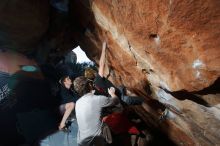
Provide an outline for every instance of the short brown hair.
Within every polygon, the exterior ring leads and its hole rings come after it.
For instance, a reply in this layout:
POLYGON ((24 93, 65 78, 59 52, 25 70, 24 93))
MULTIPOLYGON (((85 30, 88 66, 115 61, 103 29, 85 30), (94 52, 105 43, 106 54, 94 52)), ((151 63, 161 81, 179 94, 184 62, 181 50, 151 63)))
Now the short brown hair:
POLYGON ((89 79, 93 80, 95 77, 96 71, 93 69, 89 67, 85 69, 84 76, 89 79))
POLYGON ((82 96, 87 93, 91 91, 92 89, 92 85, 90 81, 89 80, 88 81, 86 77, 82 76, 78 77, 75 79, 73 85, 74 83, 74 88, 77 93, 81 96, 82 96))

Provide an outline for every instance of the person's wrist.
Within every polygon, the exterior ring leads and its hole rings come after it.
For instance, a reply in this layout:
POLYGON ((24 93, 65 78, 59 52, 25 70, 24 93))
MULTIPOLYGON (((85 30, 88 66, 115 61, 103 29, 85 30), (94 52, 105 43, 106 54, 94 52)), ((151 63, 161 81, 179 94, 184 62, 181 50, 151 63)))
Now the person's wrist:
POLYGON ((109 94, 112 96, 110 97, 116 97, 116 94, 114 93, 109 94))
POLYGON ((102 46, 104 48, 106 48, 106 44, 107 45, 105 41, 102 46))

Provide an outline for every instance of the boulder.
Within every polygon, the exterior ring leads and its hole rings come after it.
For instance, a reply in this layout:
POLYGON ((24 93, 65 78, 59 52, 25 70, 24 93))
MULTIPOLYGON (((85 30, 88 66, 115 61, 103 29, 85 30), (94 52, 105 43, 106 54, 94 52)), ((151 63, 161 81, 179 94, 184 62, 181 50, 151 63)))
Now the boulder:
POLYGON ((136 110, 143 118, 147 124, 164 132, 178 145, 219 145, 220 112, 219 92, 220 60, 220 36, 220 1, 216 0, 183 1, 179 0, 174 1, 170 0, 164 1, 160 0, 150 1, 143 0, 135 1, 131 0, 109 1, 98 0, 90 1, 84 0, 79 2, 75 0, 70 2, 70 14, 73 22, 72 26, 77 28, 76 38, 80 45, 90 58, 98 62, 100 55, 103 41, 107 40, 107 55, 105 73, 110 75, 110 79, 117 85, 123 84, 134 94, 145 97, 146 101, 143 107, 138 107, 136 110), (165 108, 169 110, 168 118, 163 122, 157 122, 160 115, 159 111, 165 108), (161 106, 155 106, 155 103, 161 106))

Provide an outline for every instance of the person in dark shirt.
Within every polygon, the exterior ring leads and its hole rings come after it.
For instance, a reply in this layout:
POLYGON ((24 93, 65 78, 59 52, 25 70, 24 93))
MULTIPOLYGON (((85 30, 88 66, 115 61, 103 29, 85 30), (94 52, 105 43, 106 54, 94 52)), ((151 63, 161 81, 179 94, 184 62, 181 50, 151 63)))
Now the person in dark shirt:
POLYGON ((61 86, 60 90, 61 102, 60 109, 63 114, 63 116, 59 126, 59 130, 61 130, 65 127, 65 123, 67 119, 70 115, 73 110, 74 109, 77 98, 77 95, 71 90, 72 80, 68 77, 70 76, 65 76, 61 78, 59 82, 60 82, 61 86))
POLYGON ((116 88, 111 81, 108 80, 104 75, 105 60, 106 50, 106 42, 103 42, 102 49, 101 58, 100 56, 99 65, 98 73, 97 75, 96 71, 91 68, 89 68, 85 69, 85 71, 84 76, 93 82, 95 89, 96 89, 95 94, 100 95, 110 96, 108 94, 108 88, 113 87, 114 87, 116 91, 115 91, 117 96, 120 97, 121 100, 128 105, 139 105, 143 103, 143 98, 139 97, 128 96, 124 95, 125 93, 125 89, 123 86, 120 88, 116 88))

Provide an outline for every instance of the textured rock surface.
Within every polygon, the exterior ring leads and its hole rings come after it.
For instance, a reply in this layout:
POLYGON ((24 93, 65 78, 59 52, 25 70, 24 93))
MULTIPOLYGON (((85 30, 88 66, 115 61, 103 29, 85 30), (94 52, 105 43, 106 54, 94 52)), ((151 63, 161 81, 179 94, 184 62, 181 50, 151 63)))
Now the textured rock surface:
POLYGON ((216 0, 183 1, 179 0, 175 1, 171 0, 162 1, 162 0, 149 1, 143 0, 136 1, 130 0, 113 1, 101 0, 95 0, 91 2, 85 1, 72 1, 70 10, 72 19, 78 21, 77 29, 79 30, 77 36, 79 44, 87 53, 92 58, 97 62, 99 58, 101 49, 101 42, 107 39, 108 43, 108 49, 106 74, 110 73, 112 79, 117 85, 122 83, 126 86, 134 93, 146 97, 146 103, 143 108, 137 107, 138 113, 144 118, 146 123, 165 132, 178 145, 220 145, 219 140, 220 136, 219 131, 220 126, 219 122, 220 118, 219 86, 220 66, 220 40, 219 36, 220 32, 220 1, 216 0), (169 118, 163 123, 158 122, 159 113, 162 105, 169 109, 169 118), (149 85, 153 94, 149 94, 149 85), (214 88, 208 87, 212 85, 214 88), (158 107, 154 103, 158 103, 158 107))
MULTIPOLYGON (((133 107, 141 116, 150 127, 161 130, 165 133, 178 145, 220 145, 220 93, 219 84, 220 68, 220 0, 196 0, 192 1, 170 0, 156 0, 152 1, 140 0, 137 1, 133 0, 95 0, 91 1, 87 0, 71 0, 69 4, 69 13, 67 7, 58 7, 53 2, 51 7, 48 0, 41 0, 37 1, 29 0, 17 0, 11 1, 1 0, 0 5, 0 48, 7 48, 16 49, 21 52, 34 55, 37 59, 39 63, 49 62, 54 63, 67 52, 76 45, 75 41, 83 48, 91 59, 97 62, 100 56, 102 43, 106 39, 108 43, 106 74, 109 74, 111 79, 116 85, 123 84, 133 93, 145 97, 146 101, 143 107, 133 107), (165 108, 169 109, 168 119, 160 123, 158 119, 161 112, 165 108)), ((61 2, 66 4, 66 0, 61 2)))
MULTIPOLYGON (((197 91, 209 86, 211 84, 217 79, 220 73, 220 52, 219 48, 220 42, 218 37, 220 30, 219 22, 220 2, 216 0, 207 2, 201 1, 191 1, 187 2, 177 1, 161 1, 147 2, 143 0, 141 1, 102 1, 96 0, 90 6, 84 2, 85 9, 90 9, 87 11, 93 12, 94 20, 84 21, 85 16, 81 18, 83 22, 82 22, 86 30, 84 35, 90 37, 94 44, 97 44, 98 39, 103 40, 104 36, 108 35, 109 39, 113 39, 109 43, 110 52, 114 52, 114 55, 117 60, 126 56, 116 56, 119 54, 125 54, 134 57, 130 59, 136 64, 137 70, 145 70, 149 74, 145 75, 152 84, 165 88, 171 91, 176 91, 184 89, 188 91, 197 91)), ((100 41, 98 46, 100 46, 100 41)), ((129 63, 124 63, 125 65, 129 63)))

